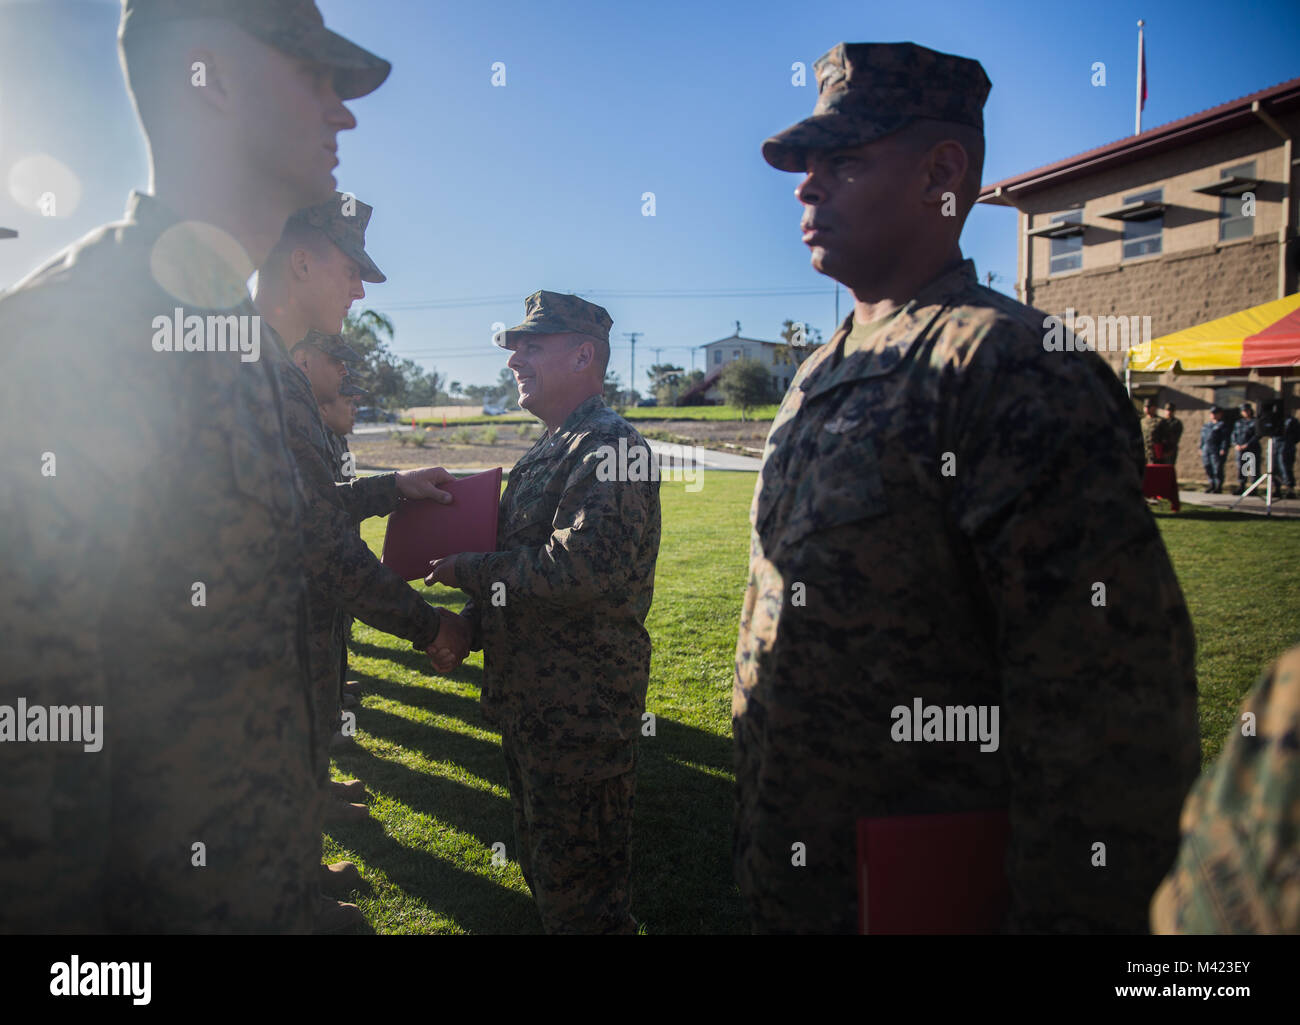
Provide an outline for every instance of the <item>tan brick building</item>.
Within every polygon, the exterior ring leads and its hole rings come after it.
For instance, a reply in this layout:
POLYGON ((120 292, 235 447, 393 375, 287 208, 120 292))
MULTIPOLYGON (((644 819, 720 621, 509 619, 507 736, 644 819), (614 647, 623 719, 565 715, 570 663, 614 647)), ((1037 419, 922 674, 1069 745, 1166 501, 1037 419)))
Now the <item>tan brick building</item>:
MULTIPOLYGON (((1019 300, 1060 317, 1123 317, 1139 327, 1148 316, 1151 339, 1296 292, 1298 264, 1294 137, 1300 132, 1300 78, 1296 79, 1034 170, 983 187, 979 201, 1018 210, 1018 268, 1016 290, 1019 300)), ((1147 395, 1176 403, 1185 428, 1179 456, 1179 478, 1204 480, 1196 440, 1210 404, 1231 405, 1296 395, 1296 367, 1290 371, 1132 374, 1128 383, 1136 402, 1147 395)), ((1106 351, 1102 353, 1124 377, 1124 351, 1106 351)))

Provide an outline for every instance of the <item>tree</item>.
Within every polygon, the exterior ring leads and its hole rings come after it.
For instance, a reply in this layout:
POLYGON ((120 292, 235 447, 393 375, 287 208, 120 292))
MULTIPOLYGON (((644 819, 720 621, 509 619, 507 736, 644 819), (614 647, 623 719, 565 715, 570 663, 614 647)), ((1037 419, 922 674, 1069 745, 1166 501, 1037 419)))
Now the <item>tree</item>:
POLYGON ((788 362, 797 366, 808 356, 814 347, 822 343, 820 331, 815 328, 810 328, 802 322, 797 322, 787 319, 783 323, 780 335, 787 345, 788 362))
POLYGON ((748 411, 756 406, 774 401, 769 370, 761 361, 750 359, 740 359, 728 363, 720 375, 718 385, 727 403, 741 410, 742 420, 746 419, 748 411))
POLYGON ((707 374, 702 370, 697 369, 691 371, 683 376, 674 401, 674 405, 686 404, 691 405, 702 405, 704 401, 702 395, 697 395, 690 401, 683 403, 683 396, 703 380, 707 374))
POLYGON ((677 396, 681 389, 682 376, 685 368, 669 364, 657 364, 652 366, 646 371, 651 383, 651 391, 662 405, 667 405, 675 404, 677 396))
POLYGON ((426 371, 413 361, 395 356, 388 347, 394 336, 393 324, 389 318, 375 310, 367 309, 358 313, 348 312, 341 332, 346 342, 364 358, 362 366, 350 369, 350 376, 370 393, 370 402, 383 407, 435 404, 444 379, 436 370, 426 371))
POLYGON ((448 386, 449 395, 454 398, 462 394, 462 386, 460 381, 452 381, 448 386))
POLYGON ((608 371, 605 377, 603 392, 603 399, 611 408, 622 409, 625 397, 618 375, 612 371, 608 371))
POLYGON ((508 410, 519 410, 518 399, 518 385, 512 370, 506 366, 500 369, 496 391, 501 397, 500 403, 502 407, 508 410))

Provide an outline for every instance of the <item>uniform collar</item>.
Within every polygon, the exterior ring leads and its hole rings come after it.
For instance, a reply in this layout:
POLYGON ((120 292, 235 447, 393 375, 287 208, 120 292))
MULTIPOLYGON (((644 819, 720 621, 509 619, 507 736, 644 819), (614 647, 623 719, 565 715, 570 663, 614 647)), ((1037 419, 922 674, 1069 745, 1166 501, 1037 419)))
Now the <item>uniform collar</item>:
POLYGON ((125 213, 126 222, 142 228, 150 246, 150 267, 155 282, 182 306, 203 309, 232 309, 251 302, 247 284, 255 269, 243 247, 234 237, 217 226, 202 222, 181 220, 176 213, 152 196, 133 191, 128 198, 125 213))
POLYGON ((605 406, 601 395, 593 395, 582 402, 572 411, 550 440, 554 443, 558 443, 562 438, 566 438, 577 430, 583 422, 605 406))
POLYGON ((889 374, 904 361, 917 340, 924 336, 935 319, 964 292, 978 283, 973 260, 966 259, 950 266, 920 290, 871 341, 869 348, 854 354, 832 369, 825 367, 834 352, 853 327, 852 311, 826 346, 811 358, 819 361, 801 383, 807 400, 848 382, 889 374))

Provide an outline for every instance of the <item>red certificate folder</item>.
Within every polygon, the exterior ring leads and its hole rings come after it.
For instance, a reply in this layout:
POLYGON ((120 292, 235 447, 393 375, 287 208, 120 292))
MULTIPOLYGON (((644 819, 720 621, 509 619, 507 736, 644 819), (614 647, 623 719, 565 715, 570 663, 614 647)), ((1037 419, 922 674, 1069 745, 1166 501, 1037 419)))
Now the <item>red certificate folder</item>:
POLYGON ((858 823, 858 856, 859 902, 863 934, 996 934, 1010 903, 1004 863, 1010 828, 1006 810, 965 813, 901 816, 860 819, 858 823))
POLYGON ((433 499, 403 501, 388 519, 381 559, 382 563, 408 581, 427 576, 431 560, 464 552, 495 552, 502 467, 491 470, 459 479, 439 486, 453 496, 453 502, 444 505, 433 499))

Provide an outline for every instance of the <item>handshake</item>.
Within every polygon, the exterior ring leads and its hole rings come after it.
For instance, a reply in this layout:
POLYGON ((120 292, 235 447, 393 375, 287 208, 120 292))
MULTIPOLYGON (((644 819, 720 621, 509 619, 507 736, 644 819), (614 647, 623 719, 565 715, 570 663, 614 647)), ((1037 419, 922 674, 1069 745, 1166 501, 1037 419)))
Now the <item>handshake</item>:
MULTIPOLYGON (((426 650, 437 673, 445 675, 450 672, 468 656, 470 641, 470 626, 462 617, 441 606, 438 610, 441 621, 440 632, 434 642, 426 650)), ((436 560, 430 564, 431 570, 425 580, 428 586, 438 582, 450 587, 457 587, 454 556, 436 560)))
POLYGON ((426 650, 437 673, 445 675, 454 670, 468 655, 470 640, 470 626, 460 615, 440 606, 437 610, 441 621, 439 633, 436 639, 426 650))

